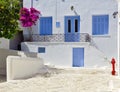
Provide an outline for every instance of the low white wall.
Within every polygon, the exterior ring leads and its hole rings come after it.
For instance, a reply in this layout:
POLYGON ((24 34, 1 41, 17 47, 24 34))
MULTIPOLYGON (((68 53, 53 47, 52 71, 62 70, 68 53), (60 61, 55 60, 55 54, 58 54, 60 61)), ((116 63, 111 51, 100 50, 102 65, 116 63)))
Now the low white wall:
POLYGON ((15 56, 8 56, 7 59, 7 81, 12 80, 18 79, 31 77, 32 76, 36 74, 40 69, 41 68, 44 66, 43 61, 42 59, 38 58, 30 58, 15 56))
POLYGON ((29 53, 20 51, 12 50, 4 49, 0 49, 0 75, 6 75, 6 60, 7 56, 12 55, 10 56, 15 56, 28 57, 35 57, 36 58, 37 57, 37 53, 29 53))
POLYGON ((42 58, 43 59, 45 64, 49 64, 57 66, 72 67, 73 61, 73 48, 84 48, 84 67, 94 67, 98 66, 100 67, 104 66, 108 66, 110 65, 107 57, 100 51, 93 46, 92 46, 88 43, 68 43, 70 42, 66 43, 67 42, 63 43, 54 43, 50 42, 52 43, 46 42, 47 43, 43 42, 44 43, 38 42, 25 42, 21 44, 22 48, 23 51, 34 52, 38 52, 38 47, 45 47, 45 53, 38 53, 38 57, 42 58))

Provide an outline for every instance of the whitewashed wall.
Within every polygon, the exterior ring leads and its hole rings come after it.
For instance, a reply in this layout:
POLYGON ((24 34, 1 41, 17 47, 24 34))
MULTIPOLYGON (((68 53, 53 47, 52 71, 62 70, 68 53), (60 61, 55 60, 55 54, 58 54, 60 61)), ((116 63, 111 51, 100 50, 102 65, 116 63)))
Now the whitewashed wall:
POLYGON ((18 56, 8 56, 6 60, 7 72, 7 81, 18 79, 28 78, 33 76, 38 73, 40 72, 38 71, 44 67, 44 63, 43 63, 42 59, 38 58, 22 57, 18 56))
MULTIPOLYGON (((41 11, 42 16, 53 16, 53 34, 62 33, 64 33, 64 16, 80 15, 80 24, 81 28, 80 31, 84 33, 85 32, 87 32, 91 34, 92 32, 92 15, 106 14, 110 15, 109 16, 110 24, 109 22, 110 35, 115 31, 113 30, 117 31, 117 22, 118 18, 116 18, 114 19, 112 15, 114 12, 118 11, 118 3, 114 0, 84 0, 84 3, 83 0, 64 0, 64 3, 63 0, 33 0, 33 7, 39 10, 40 11, 41 11), (61 25, 60 28, 56 28, 55 22, 59 21, 61 25), (73 11, 71 11, 71 6, 74 6, 75 10, 75 12, 73 11), (114 26, 116 27, 113 27, 114 26)), ((29 8, 30 8, 31 4, 32 3, 28 0, 24 0, 24 5, 22 6, 29 8)), ((39 33, 39 30, 36 30, 35 33, 36 33, 36 31, 39 33)))
POLYGON ((42 58, 45 64, 49 64, 57 66, 72 67, 73 61, 73 48, 84 48, 84 66, 87 67, 103 66, 109 66, 110 63, 109 62, 108 64, 109 60, 107 60, 105 55, 94 47, 92 45, 91 47, 89 43, 62 43, 63 44, 57 43, 48 43, 32 42, 26 42, 21 44, 22 46, 22 50, 28 52, 38 52, 38 47, 45 47, 45 53, 38 53, 38 57, 42 58))
POLYGON ((10 40, 4 38, 0 38, 0 48, 9 49, 10 45, 10 40))
MULTIPOLYGON (((105 53, 108 57, 110 60, 113 56, 114 57, 117 59, 117 50, 118 52, 117 46, 117 42, 118 24, 118 16, 115 17, 117 18, 113 18, 113 13, 117 11, 118 11, 118 4, 116 0, 81 0, 46 0, 33 0, 33 7, 41 11, 41 16, 53 16, 53 34, 64 33, 64 16, 69 16, 80 15, 80 32, 83 33, 90 33, 88 34, 92 35, 92 15, 101 15, 108 14, 109 16, 109 34, 105 36, 93 36, 93 38, 96 44, 99 49, 100 50, 105 53), (56 22, 60 22, 60 27, 58 28, 56 28, 56 22), (71 6, 74 6, 75 11, 71 11, 71 6)), ((24 0, 24 7, 31 7, 31 2, 28 0, 24 0)), ((36 27, 33 27, 35 31, 34 30, 34 34, 39 34, 39 21, 38 24, 36 27)))
POLYGON ((6 58, 10 55, 16 56, 27 57, 32 57, 37 58, 37 53, 29 53, 18 51, 13 50, 3 49, 0 48, 0 75, 6 75, 6 58))

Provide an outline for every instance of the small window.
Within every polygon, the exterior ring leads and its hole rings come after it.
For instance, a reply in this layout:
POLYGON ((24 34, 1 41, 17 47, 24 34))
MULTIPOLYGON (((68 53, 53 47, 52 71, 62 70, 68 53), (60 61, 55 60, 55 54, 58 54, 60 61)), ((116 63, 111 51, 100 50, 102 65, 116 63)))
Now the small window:
POLYGON ((59 28, 60 26, 60 22, 56 22, 56 27, 59 28))
POLYGON ((68 20, 68 31, 70 34, 71 30, 71 20, 68 20))
POLYGON ((79 20, 75 19, 75 32, 78 32, 78 21, 79 20))
POLYGON ((38 53, 45 53, 45 47, 39 47, 38 49, 38 53))

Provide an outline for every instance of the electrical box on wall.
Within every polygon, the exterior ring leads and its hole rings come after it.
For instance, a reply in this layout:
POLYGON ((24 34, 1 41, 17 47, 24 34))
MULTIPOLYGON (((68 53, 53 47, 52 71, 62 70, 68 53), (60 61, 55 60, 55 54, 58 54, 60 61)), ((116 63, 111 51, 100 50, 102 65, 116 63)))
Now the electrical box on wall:
POLYGON ((56 27, 59 28, 60 26, 60 22, 56 22, 56 27))

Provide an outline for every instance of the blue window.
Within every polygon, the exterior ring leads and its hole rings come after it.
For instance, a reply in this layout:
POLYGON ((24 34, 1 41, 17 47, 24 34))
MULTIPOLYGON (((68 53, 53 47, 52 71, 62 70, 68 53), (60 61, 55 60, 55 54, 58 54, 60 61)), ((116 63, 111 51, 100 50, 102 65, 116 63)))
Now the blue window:
POLYGON ((107 15, 93 15, 92 18, 92 35, 105 35, 109 33, 109 16, 107 15))
POLYGON ((40 35, 51 35, 52 33, 52 17, 41 17, 40 20, 40 35))
POLYGON ((39 47, 38 49, 38 53, 45 53, 45 47, 39 47))

